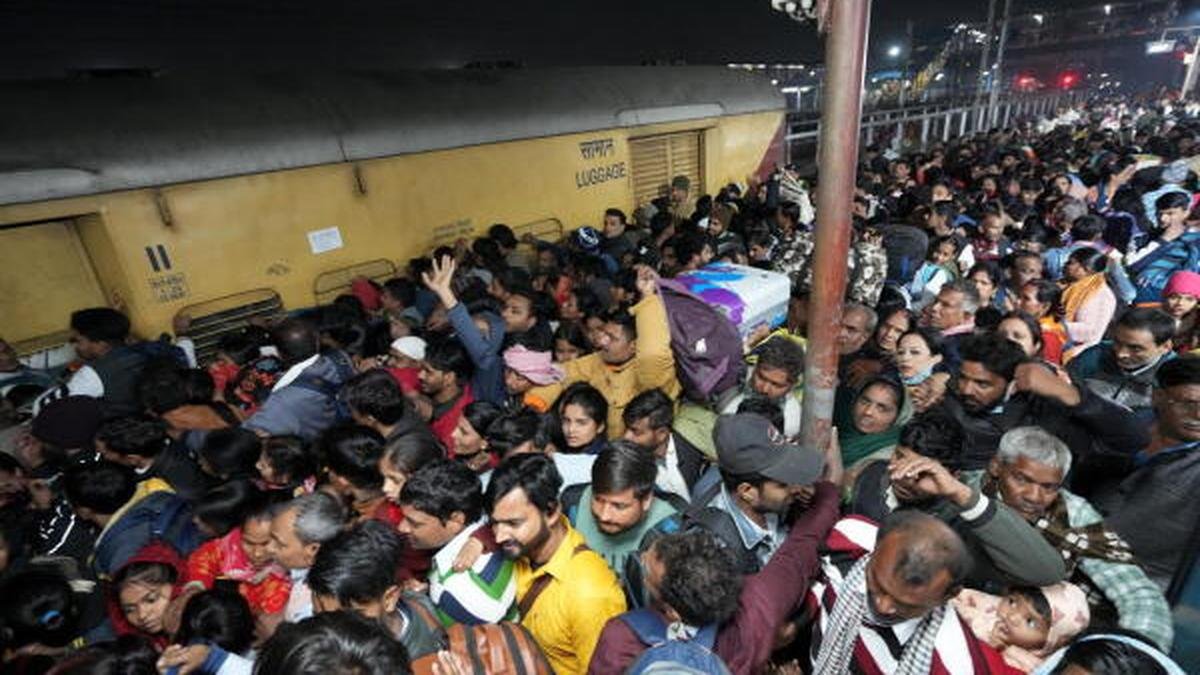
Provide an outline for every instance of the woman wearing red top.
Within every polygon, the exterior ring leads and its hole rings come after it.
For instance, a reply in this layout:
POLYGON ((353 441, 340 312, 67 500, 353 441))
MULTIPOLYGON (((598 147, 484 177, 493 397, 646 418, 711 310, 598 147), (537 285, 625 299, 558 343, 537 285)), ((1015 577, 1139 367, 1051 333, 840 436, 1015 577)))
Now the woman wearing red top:
POLYGON ((1017 304, 1018 309, 1037 320, 1040 328, 1042 348, 1042 358, 1051 363, 1061 365, 1063 352, 1070 341, 1065 327, 1058 317, 1061 290, 1056 283, 1046 280, 1036 280, 1026 283, 1021 289, 1017 304))
POLYGON ((283 611, 289 596, 291 583, 286 570, 273 562, 267 548, 270 541, 271 518, 268 504, 264 500, 247 514, 241 525, 222 537, 211 540, 202 545, 187 558, 185 583, 207 590, 212 589, 218 580, 236 581, 239 593, 244 597, 255 615, 272 615, 283 611))

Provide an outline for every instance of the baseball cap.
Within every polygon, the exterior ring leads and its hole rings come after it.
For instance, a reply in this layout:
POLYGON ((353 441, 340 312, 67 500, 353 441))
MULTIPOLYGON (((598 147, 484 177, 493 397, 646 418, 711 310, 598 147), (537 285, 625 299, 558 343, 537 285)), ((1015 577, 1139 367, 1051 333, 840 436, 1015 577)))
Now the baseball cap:
POLYGON ((718 416, 713 433, 717 450, 719 466, 722 471, 736 475, 757 474, 788 485, 803 485, 812 483, 820 477, 824 468, 824 457, 818 453, 787 443, 766 418, 755 414, 744 413, 718 416))
POLYGON ((601 241, 601 235, 595 228, 588 226, 584 226, 575 231, 574 235, 576 243, 582 250, 589 252, 595 252, 599 249, 601 241))
POLYGON ((426 342, 421 338, 413 336, 407 336, 396 339, 391 345, 391 349, 417 361, 421 361, 425 359, 426 351, 426 342))

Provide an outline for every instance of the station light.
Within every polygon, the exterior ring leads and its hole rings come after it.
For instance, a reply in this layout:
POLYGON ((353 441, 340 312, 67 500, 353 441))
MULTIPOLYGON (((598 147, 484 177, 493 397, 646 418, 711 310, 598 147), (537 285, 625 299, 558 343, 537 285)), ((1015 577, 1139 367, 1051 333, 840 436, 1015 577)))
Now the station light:
POLYGON ((1146 54, 1149 55, 1163 54, 1172 52, 1175 48, 1175 40, 1154 40, 1146 43, 1146 54))

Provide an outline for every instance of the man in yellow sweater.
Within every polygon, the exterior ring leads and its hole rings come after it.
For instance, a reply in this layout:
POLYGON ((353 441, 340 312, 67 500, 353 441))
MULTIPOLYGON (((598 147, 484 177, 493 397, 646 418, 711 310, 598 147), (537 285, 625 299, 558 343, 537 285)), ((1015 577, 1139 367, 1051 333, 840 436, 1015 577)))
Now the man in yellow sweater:
POLYGON ((640 393, 657 387, 673 399, 677 399, 681 391, 676 375, 665 308, 657 289, 657 274, 647 266, 639 266, 637 286, 642 299, 627 311, 619 310, 607 315, 594 353, 563 364, 565 377, 561 382, 532 389, 530 394, 545 401, 554 401, 565 387, 576 382, 587 382, 603 393, 609 404, 606 428, 610 439, 620 438, 624 432, 623 412, 627 404, 640 393))
POLYGON ((506 556, 515 560, 519 622, 532 634, 558 675, 582 675, 586 672, 601 631, 609 619, 626 610, 625 597, 615 575, 600 556, 588 548, 582 535, 570 526, 558 500, 562 481, 550 457, 540 454, 522 454, 508 458, 496 469, 489 483, 485 498, 496 542, 506 556))

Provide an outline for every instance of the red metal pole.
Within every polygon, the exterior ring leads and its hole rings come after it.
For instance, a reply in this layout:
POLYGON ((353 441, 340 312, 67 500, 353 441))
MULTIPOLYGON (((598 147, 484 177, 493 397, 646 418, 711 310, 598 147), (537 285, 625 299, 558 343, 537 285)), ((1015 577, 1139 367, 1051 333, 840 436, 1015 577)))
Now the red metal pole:
POLYGON ((825 50, 825 91, 818 158, 817 212, 813 258, 813 287, 809 301, 808 352, 806 363, 802 432, 802 445, 823 450, 828 446, 837 377, 838 354, 836 346, 846 282, 847 256, 851 240, 853 199, 856 182, 862 95, 871 0, 838 0, 830 3, 825 50))

